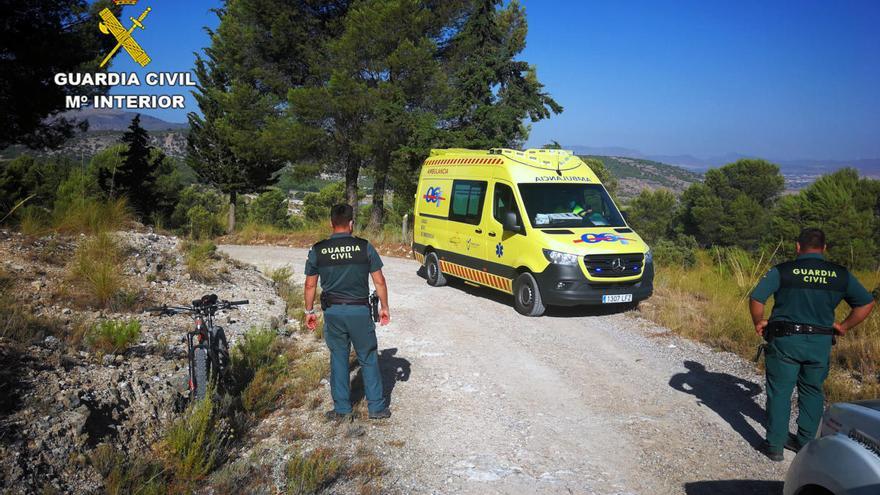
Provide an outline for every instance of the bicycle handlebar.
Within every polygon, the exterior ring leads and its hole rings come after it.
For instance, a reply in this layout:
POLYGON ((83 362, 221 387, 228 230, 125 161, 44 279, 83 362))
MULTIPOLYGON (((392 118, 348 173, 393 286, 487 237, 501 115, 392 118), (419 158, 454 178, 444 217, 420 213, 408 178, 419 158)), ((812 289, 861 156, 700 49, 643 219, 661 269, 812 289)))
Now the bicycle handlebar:
POLYGON ((249 300, 240 300, 238 301, 219 301, 215 304, 195 307, 196 306, 190 306, 170 307, 166 305, 158 307, 150 307, 144 308, 144 312, 167 314, 170 315, 188 312, 198 312, 213 309, 225 309, 234 306, 249 304, 249 300))

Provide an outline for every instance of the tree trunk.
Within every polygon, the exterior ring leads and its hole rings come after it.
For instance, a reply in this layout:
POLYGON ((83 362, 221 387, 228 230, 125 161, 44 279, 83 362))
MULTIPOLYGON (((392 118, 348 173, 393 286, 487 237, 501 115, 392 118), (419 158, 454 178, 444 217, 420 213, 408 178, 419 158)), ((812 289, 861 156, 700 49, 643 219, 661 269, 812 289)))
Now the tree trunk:
POLYGON ((345 174, 345 194, 347 203, 352 206, 354 213, 354 218, 356 221, 358 210, 358 180, 360 165, 356 160, 349 160, 346 165, 345 174))
POLYGON ((372 231, 376 231, 377 229, 381 229, 384 219, 384 201, 387 179, 387 169, 377 170, 373 190, 372 205, 368 228, 372 231))
POLYGON ((231 235, 234 231, 236 222, 235 213, 237 195, 234 191, 229 194, 230 201, 229 204, 229 208, 227 220, 227 233, 231 235))

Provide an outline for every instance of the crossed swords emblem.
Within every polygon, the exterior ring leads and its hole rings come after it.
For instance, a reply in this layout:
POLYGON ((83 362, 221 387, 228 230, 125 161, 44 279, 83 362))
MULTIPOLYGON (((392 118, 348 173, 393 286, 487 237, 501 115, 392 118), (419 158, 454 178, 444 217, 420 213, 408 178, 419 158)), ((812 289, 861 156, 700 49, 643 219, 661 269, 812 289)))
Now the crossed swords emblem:
POLYGON ((127 31, 113 13, 107 8, 103 9, 99 14, 103 21, 99 23, 99 28, 102 33, 107 34, 112 34, 117 41, 117 44, 109 54, 104 58, 99 67, 103 68, 117 52, 120 48, 124 48, 134 61, 144 67, 152 60, 131 35, 136 28, 146 29, 142 22, 147 16, 151 10, 148 6, 137 19, 130 17, 133 24, 127 31))

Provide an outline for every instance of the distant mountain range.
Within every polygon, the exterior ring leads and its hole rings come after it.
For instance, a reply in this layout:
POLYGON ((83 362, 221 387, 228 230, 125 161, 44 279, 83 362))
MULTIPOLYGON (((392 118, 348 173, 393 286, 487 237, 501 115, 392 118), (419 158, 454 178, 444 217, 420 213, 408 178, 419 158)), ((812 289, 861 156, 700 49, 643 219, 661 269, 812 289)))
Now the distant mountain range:
MULTIPOLYGON (((88 159, 98 152, 117 143, 137 113, 124 111, 87 109, 78 111, 67 112, 63 115, 69 118, 84 119, 89 122, 89 130, 84 133, 77 133, 60 148, 53 150, 30 150, 22 146, 16 145, 0 151, 0 160, 14 158, 24 153, 42 156, 66 156, 78 159, 88 159)), ((188 124, 171 123, 155 117, 141 114, 141 126, 148 131, 151 145, 161 148, 168 156, 181 159, 186 155, 186 137, 189 128, 188 124)))
POLYGON ((635 197, 644 189, 668 189, 678 194, 694 183, 702 180, 701 175, 691 170, 676 166, 645 159, 602 155, 580 155, 584 158, 593 158, 602 161, 605 166, 618 180, 618 197, 625 200, 635 197))
MULTIPOLYGON (((619 147, 598 147, 575 145, 563 147, 572 150, 577 154, 592 155, 604 155, 643 159, 674 165, 701 172, 746 158, 760 158, 753 155, 737 153, 729 153, 722 155, 699 157, 687 154, 679 155, 647 155, 637 150, 619 147)), ((768 160, 778 164, 785 175, 819 175, 837 170, 846 167, 854 167, 864 176, 880 177, 880 158, 843 160, 839 159, 829 160, 804 159, 786 160, 768 160)))
MULTIPOLYGON (((132 120, 138 113, 132 112, 116 110, 90 109, 66 112, 62 115, 69 118, 75 118, 79 120, 87 120, 89 123, 89 131, 125 131, 129 126, 132 120)), ((184 123, 172 123, 149 115, 141 114, 141 126, 148 131, 160 131, 181 130, 188 129, 188 124, 184 123)))

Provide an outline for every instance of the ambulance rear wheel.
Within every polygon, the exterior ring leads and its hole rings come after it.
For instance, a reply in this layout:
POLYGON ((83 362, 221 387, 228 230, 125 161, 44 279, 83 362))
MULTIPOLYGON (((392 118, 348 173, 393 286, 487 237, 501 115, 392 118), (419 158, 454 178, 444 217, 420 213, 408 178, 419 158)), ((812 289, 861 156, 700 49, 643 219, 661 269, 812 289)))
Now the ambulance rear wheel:
POLYGON ((540 316, 546 311, 546 306, 543 304, 538 285, 531 273, 523 273, 515 280, 513 285, 514 305, 517 312, 527 316, 540 316))
POLYGON ((429 285, 437 287, 445 285, 447 282, 446 278, 440 268, 439 260, 436 254, 432 252, 427 255, 425 261, 426 277, 429 285))

